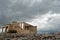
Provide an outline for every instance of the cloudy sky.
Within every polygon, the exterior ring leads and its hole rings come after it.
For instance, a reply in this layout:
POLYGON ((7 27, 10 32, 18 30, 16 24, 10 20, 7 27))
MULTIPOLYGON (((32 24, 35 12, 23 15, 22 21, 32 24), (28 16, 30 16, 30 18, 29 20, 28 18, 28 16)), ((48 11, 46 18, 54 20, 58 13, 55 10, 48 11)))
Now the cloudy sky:
MULTIPOLYGON (((55 32, 60 31, 60 0, 0 0, 0 25, 6 24, 14 20, 20 21, 24 21, 30 23, 30 24, 38 26, 38 28, 37 26, 38 32, 48 32, 46 31, 50 32, 54 32, 57 31, 55 32)), ((0 28, 1 28, 1 27, 0 26, 0 28)))

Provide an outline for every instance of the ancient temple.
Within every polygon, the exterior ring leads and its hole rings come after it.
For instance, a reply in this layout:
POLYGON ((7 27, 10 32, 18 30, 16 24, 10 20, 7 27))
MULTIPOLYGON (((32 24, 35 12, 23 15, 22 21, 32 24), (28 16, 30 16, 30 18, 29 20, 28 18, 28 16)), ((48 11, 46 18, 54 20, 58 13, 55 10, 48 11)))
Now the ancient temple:
POLYGON ((12 23, 8 24, 7 24, 2 28, 2 32, 9 33, 16 33, 21 35, 22 34, 36 34, 37 32, 37 26, 34 26, 25 22, 21 22, 13 21, 12 23))

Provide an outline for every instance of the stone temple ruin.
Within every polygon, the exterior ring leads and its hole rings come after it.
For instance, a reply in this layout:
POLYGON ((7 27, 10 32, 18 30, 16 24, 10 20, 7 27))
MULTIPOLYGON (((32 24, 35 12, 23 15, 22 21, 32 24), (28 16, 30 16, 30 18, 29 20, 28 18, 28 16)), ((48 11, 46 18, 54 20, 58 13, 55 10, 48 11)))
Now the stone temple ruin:
POLYGON ((24 22, 16 22, 16 21, 14 21, 12 23, 6 25, 2 28, 2 32, 5 32, 5 33, 13 33, 13 32, 22 35, 22 34, 36 34, 37 31, 37 26, 33 26, 29 24, 24 22), (4 29, 5 29, 5 30, 4 29), (4 31, 3 31, 4 30, 4 31))
POLYGON ((37 26, 34 26, 25 22, 21 22, 13 21, 12 23, 4 25, 4 27, 2 29, 3 36, 0 37, 0 40, 25 40, 26 39, 27 40, 31 40, 34 34, 35 35, 37 32, 37 26))

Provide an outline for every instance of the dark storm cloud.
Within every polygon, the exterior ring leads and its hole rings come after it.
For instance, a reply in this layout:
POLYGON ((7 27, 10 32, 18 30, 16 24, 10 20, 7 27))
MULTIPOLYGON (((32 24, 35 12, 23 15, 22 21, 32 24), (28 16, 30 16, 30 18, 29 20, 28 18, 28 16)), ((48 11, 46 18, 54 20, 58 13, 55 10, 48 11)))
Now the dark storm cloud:
POLYGON ((7 22, 7 19, 5 11, 6 11, 10 3, 8 0, 0 0, 0 24, 3 24, 7 22))
MULTIPOLYGON (((34 18, 34 16, 39 15, 45 14, 46 13, 51 10, 54 12, 60 12, 60 11, 56 11, 60 9, 58 8, 60 8, 58 4, 60 3, 56 0, 51 1, 53 0, 43 0, 40 2, 39 2, 35 0, 26 0, 28 1, 22 0, 18 0, 11 6, 10 6, 8 10, 11 12, 8 12, 14 15, 11 17, 15 16, 18 17, 19 16, 22 20, 26 19, 25 20, 34 18), (33 2, 34 2, 34 3, 33 4, 33 2), (57 2, 58 2, 58 3, 57 4, 57 2), (17 14, 17 15, 16 16, 16 14, 17 14)), ((10 15, 11 14, 9 14, 9 15, 10 15)), ((15 17, 15 19, 16 19, 16 18, 15 17)))

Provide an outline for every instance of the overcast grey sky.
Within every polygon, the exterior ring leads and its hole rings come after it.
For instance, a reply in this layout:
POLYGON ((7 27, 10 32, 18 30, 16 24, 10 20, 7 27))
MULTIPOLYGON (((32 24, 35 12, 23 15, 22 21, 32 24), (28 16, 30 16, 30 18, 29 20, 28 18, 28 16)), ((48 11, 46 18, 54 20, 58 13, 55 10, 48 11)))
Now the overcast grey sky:
POLYGON ((25 21, 33 25, 37 25, 38 26, 37 30, 38 28, 38 31, 60 31, 60 0, 0 0, 0 25, 9 23, 10 22, 14 20, 21 21, 25 21))

